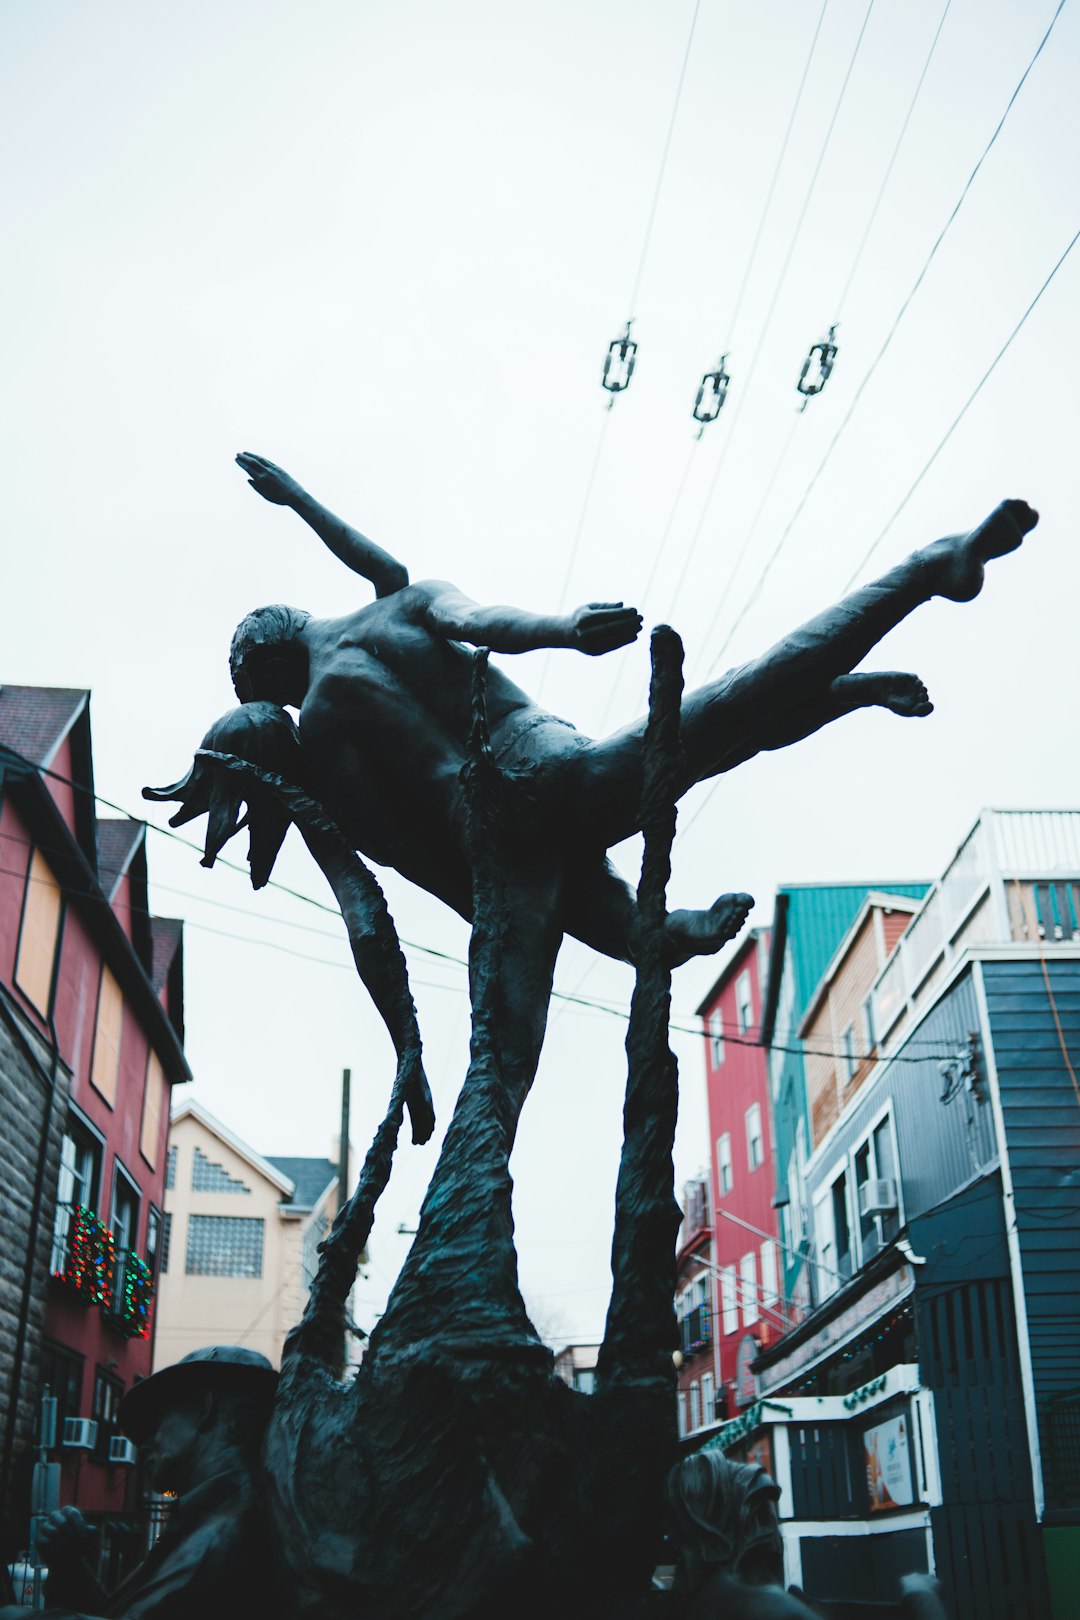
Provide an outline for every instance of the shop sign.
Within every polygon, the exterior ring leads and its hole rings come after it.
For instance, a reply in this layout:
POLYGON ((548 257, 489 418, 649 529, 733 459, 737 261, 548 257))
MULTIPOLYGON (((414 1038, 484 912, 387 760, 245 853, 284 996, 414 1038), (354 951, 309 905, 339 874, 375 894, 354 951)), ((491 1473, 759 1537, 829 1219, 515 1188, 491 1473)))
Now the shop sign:
POLYGON ((891 1306, 913 1291, 915 1278, 911 1266, 906 1263, 889 1274, 804 1341, 763 1373, 761 1383, 763 1390, 775 1389, 790 1381, 795 1374, 840 1347, 858 1331, 867 1328, 891 1306))
POLYGON ((902 1414, 865 1430, 863 1434, 864 1451, 870 1510, 874 1512, 912 1505, 915 1499, 912 1471, 908 1415, 902 1414))
POLYGON ((747 1333, 740 1341, 737 1351, 734 1384, 734 1396, 736 1405, 742 1409, 751 1405, 758 1399, 758 1382, 751 1365, 759 1353, 759 1344, 753 1335, 747 1333))

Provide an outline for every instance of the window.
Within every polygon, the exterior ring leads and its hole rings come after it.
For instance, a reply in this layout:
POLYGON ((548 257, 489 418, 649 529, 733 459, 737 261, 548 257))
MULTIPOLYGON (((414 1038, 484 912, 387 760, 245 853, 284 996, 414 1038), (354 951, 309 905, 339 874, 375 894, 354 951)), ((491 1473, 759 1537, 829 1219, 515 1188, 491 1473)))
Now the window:
POLYGON ((867 1049, 867 1056, 872 1055, 877 1046, 877 1041, 874 1017, 874 1006, 873 995, 871 992, 863 1003, 863 1018, 867 1049))
POLYGON ((855 1076, 858 1066, 856 1054, 854 1024, 847 1027, 843 1033, 842 1039, 843 1051, 843 1060, 845 1079, 850 1082, 855 1076))
POLYGON ((751 1027, 753 1020, 753 1009, 750 971, 744 971, 738 978, 736 982, 736 996, 738 1027, 740 1033, 746 1033, 751 1027))
POLYGON ((724 1032, 723 1013, 717 1006, 711 1013, 708 1020, 708 1036, 711 1064, 714 1069, 719 1068, 724 1062, 725 1055, 724 1046, 724 1032))
POLYGON ((687 1400, 685 1392, 679 1390, 677 1399, 678 1421, 678 1430, 680 1438, 687 1433, 687 1400))
POLYGON ((733 1172, 731 1138, 729 1133, 725 1133, 717 1139, 717 1171, 719 1191, 721 1196, 731 1192, 733 1185, 733 1172))
POLYGON ((165 1176, 165 1190, 171 1190, 175 1188, 178 1150, 177 1144, 173 1144, 167 1149, 165 1176))
POLYGON ((66 1418, 76 1418, 83 1414, 81 1404, 84 1361, 82 1357, 61 1346, 45 1342, 42 1353, 42 1390, 48 1389, 49 1395, 57 1400, 57 1440, 62 1437, 63 1423, 66 1418))
POLYGON ((748 1164, 751 1171, 761 1166, 764 1160, 764 1152, 761 1121, 761 1113, 759 1104, 755 1103, 746 1111, 746 1128, 748 1164))
POLYGON ((743 1324, 748 1327, 757 1322, 759 1317, 757 1286, 757 1252, 753 1250, 743 1256, 740 1268, 740 1288, 743 1324))
POLYGON ((115 1104, 120 1056, 120 1047, 123 1013, 123 1000, 119 985, 108 967, 103 965, 100 983, 91 1074, 91 1082, 111 1108, 115 1104))
POLYGON ((152 1169, 156 1169, 160 1155, 162 1118, 164 1113, 167 1089, 163 1068, 155 1052, 151 1052, 148 1059, 144 1093, 140 1148, 141 1155, 152 1169))
POLYGON ((761 1263, 761 1302, 764 1307, 775 1307, 779 1302, 778 1249, 775 1240, 769 1239, 762 1243, 760 1255, 761 1263))
POLYGON ((692 1431, 697 1430, 700 1426, 699 1389, 697 1381, 691 1383, 689 1403, 690 1411, 690 1426, 692 1431))
POLYGON ((714 1379, 712 1373, 707 1373, 702 1376, 701 1385, 702 1419, 703 1424, 711 1424, 715 1418, 714 1379))
POLYGON ((145 1246, 145 1259, 152 1276, 156 1276, 160 1268, 162 1228, 162 1217, 157 1208, 151 1206, 148 1212, 145 1246))
POLYGON ((194 1149, 191 1186, 193 1191, 198 1191, 248 1195, 251 1189, 241 1180, 230 1175, 219 1162, 211 1161, 197 1145, 194 1149))
POLYGON ((137 1242, 140 1197, 138 1189, 117 1162, 115 1175, 111 1224, 117 1254, 135 1249, 137 1242))
POLYGON ((595 1368, 583 1369, 574 1369, 573 1377, 575 1390, 580 1393, 590 1395, 595 1393, 596 1387, 596 1372, 595 1368))
POLYGON ((61 888, 38 849, 34 848, 29 866, 16 961, 15 982, 37 1010, 47 1016, 49 1012, 55 954, 61 911, 61 888))
POLYGON ((80 1205, 94 1210, 98 1197, 101 1149, 98 1142, 73 1119, 69 1119, 68 1126, 62 1141, 53 1242, 50 1266, 51 1273, 62 1273, 66 1268, 68 1239, 74 1208, 80 1205))
POLYGON ((160 1274, 166 1274, 168 1267, 171 1234, 172 1213, 166 1212, 163 1216, 160 1244, 160 1274))
POLYGON ((186 1273, 192 1275, 257 1278, 262 1275, 264 1219, 253 1217, 191 1215, 188 1222, 186 1273))
POLYGON ((317 1248, 325 1236, 328 1228, 328 1219, 326 1215, 320 1215, 309 1223, 303 1235, 301 1268, 304 1285, 310 1288, 318 1270, 320 1258, 317 1248))
POLYGON ((891 1180, 898 1194, 897 1169, 891 1118, 886 1115, 856 1149, 854 1156, 854 1182, 860 1251, 860 1263, 864 1263, 883 1246, 895 1238, 900 1228, 900 1208, 865 1215, 861 1213, 862 1191, 867 1182, 874 1180, 891 1180))
POLYGON ((96 1370, 93 1403, 91 1416, 98 1422, 96 1453, 99 1458, 108 1458, 108 1441, 120 1432, 118 1414, 125 1387, 124 1382, 100 1366, 96 1370))
POLYGON ((720 1280, 723 1333, 726 1335, 736 1332, 739 1326, 739 1317, 736 1281, 736 1268, 732 1265, 721 1269, 720 1280))
POLYGON ((842 1171, 823 1191, 815 1205, 815 1220, 821 1263, 819 1282, 823 1298, 834 1292, 842 1280, 850 1276, 853 1268, 852 1244, 848 1210, 848 1180, 846 1171, 842 1171))

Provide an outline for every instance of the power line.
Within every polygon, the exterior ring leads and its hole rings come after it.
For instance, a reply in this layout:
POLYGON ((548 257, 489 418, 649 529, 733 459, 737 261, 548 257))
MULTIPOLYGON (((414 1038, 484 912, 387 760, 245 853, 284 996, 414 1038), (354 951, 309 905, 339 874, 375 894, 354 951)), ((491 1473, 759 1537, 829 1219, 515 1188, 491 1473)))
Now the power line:
POLYGON ((886 524, 857 566, 845 587, 846 592, 877 550, 950 439, 971 406, 1037 305, 1080 237, 1079 229, 1074 235, 1031 301, 1022 316, 956 416, 886 524))
POLYGON ((870 236, 925 80, 953 0, 947 0, 944 7, 894 147, 886 168, 885 173, 836 307, 836 317, 838 323, 870 236))
MULTIPOLYGON (((844 588, 846 594, 886 537, 989 379, 1019 333, 1080 238, 1079 229, 1073 236, 1008 337, 952 422, 884 527, 856 567, 844 588)), ((733 623, 714 663, 719 661, 746 614, 757 599, 792 527, 790 522, 765 565, 754 589, 733 623)), ((697 808, 687 819, 677 836, 683 836, 690 830, 710 803, 722 778, 716 777, 697 808)))
POLYGON ((696 0, 683 57, 674 100, 648 217, 629 306, 632 319, 636 307, 650 245, 679 109, 695 31, 702 0, 696 0))
MULTIPOLYGON (((718 485, 720 475, 746 400, 754 373, 772 323, 817 185, 873 9, 876 0, 870 0, 863 19, 806 193, 777 278, 758 339, 736 407, 721 457, 710 484, 672 602, 673 611, 718 485)), ((816 33, 810 55, 818 39, 816 33)), ((824 8, 818 26, 819 32, 824 13, 824 8)))
POLYGON ((998 122, 962 189, 957 200, 932 246, 911 288, 899 308, 879 350, 859 385, 824 454, 782 532, 772 555, 706 673, 711 674, 723 657, 727 647, 749 609, 758 598, 765 579, 800 516, 858 406, 869 383, 892 343, 896 333, 966 199, 977 176, 1000 134, 1015 102, 1047 42, 1066 1, 1060 0, 1050 23, 1012 93, 998 122))

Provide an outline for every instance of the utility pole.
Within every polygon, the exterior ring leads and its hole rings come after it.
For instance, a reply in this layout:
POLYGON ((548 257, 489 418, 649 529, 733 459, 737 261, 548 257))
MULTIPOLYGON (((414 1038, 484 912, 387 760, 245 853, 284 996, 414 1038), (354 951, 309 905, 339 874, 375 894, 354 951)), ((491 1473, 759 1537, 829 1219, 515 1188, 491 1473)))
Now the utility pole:
POLYGON ((350 1195, 349 1154, 350 1109, 351 1093, 351 1070, 345 1067, 342 1076, 341 1118, 339 1146, 338 1187, 338 1207, 339 1211, 344 1207, 350 1195))

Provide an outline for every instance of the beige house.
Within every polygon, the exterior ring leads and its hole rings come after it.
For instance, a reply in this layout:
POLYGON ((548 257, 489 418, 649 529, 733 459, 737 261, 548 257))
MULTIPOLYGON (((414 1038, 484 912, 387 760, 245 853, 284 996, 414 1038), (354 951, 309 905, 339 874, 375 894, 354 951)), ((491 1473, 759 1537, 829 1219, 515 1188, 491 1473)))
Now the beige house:
POLYGON ((165 1186, 165 1230, 161 1261, 154 1359, 154 1371, 210 1344, 240 1344, 260 1352, 278 1366, 286 1333, 299 1321, 318 1261, 317 1245, 328 1230, 338 1207, 338 1165, 328 1158, 262 1157, 194 1100, 184 1100, 172 1115, 165 1186))

